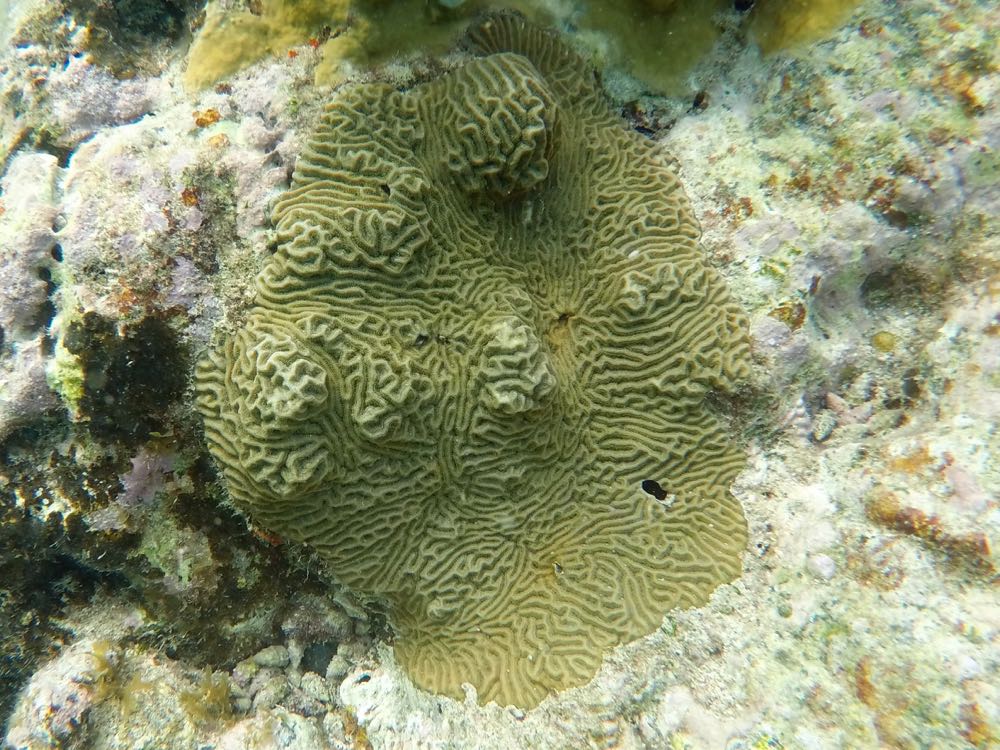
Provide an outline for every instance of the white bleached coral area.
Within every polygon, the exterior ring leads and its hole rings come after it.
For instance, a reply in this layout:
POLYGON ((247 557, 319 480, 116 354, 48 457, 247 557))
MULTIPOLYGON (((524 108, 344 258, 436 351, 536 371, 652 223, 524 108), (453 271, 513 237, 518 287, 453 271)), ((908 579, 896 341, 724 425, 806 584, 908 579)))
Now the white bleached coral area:
MULTIPOLYGON (((740 579, 719 589, 704 609, 670 613, 657 633, 611 652, 592 683, 552 697, 530 712, 430 696, 411 685, 385 643, 373 649, 326 623, 331 652, 310 666, 305 635, 291 629, 275 637, 279 650, 247 657, 230 671, 234 714, 218 727, 184 729, 219 747, 338 747, 340 742, 377 748, 804 748, 989 748, 1000 742, 1000 608, 995 589, 1000 522, 1000 65, 994 45, 1000 22, 992 3, 923 0, 904 3, 870 0, 835 37, 802 51, 765 58, 734 35, 723 38, 715 55, 691 74, 705 86, 707 107, 682 114, 660 140, 675 159, 704 231, 704 245, 751 316, 758 378, 740 408, 750 424, 749 462, 733 488, 748 517, 751 540, 740 579)), ((254 291, 249 281, 266 251, 265 214, 268 200, 282 188, 318 94, 304 85, 303 59, 263 63, 193 102, 172 86, 177 70, 127 96, 137 108, 100 123, 86 106, 61 116, 85 130, 63 167, 54 156, 21 152, 8 163, 0 243, 17 227, 33 249, 21 255, 2 245, 19 296, 43 306, 47 293, 36 267, 52 267, 58 284, 56 329, 79 305, 122 320, 138 308, 184 309, 181 326, 194 341, 205 342, 218 318, 235 317, 254 291), (42 177, 15 201, 10 197, 29 171, 42 177)), ((43 329, 20 306, 1 309, 6 382, 35 384, 43 404, 53 403, 41 379, 43 329)), ((72 107, 72 97, 124 95, 76 61, 55 78, 46 107, 72 107)), ((86 647, 76 645, 35 676, 15 716, 29 716, 41 685, 76 665, 86 647)), ((139 674, 154 667, 115 645, 139 674)), ((0 433, 7 403, 35 404, 0 393, 0 433)), ((17 748, 25 725, 13 722, 7 742, 17 748)), ((182 665, 157 666, 190 681, 182 665)))

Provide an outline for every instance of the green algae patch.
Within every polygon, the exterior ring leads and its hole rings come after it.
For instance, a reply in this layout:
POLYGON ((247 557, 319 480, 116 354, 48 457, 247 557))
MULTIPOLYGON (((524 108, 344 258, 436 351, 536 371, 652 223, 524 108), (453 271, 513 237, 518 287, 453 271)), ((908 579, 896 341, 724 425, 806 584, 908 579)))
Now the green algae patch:
POLYGON ((49 385, 60 397, 65 404, 70 414, 75 415, 79 413, 79 406, 85 392, 85 379, 78 358, 70 352, 60 342, 55 347, 54 356, 47 367, 46 376, 49 385))
POLYGON ((751 33, 766 55, 821 40, 829 36, 848 21, 853 11, 860 5, 862 0, 760 0, 754 8, 751 23, 751 33))
POLYGON ((607 36, 611 45, 608 62, 629 71, 659 93, 680 96, 689 94, 685 79, 690 70, 712 47, 719 36, 719 28, 712 17, 732 4, 726 0, 614 0, 589 3, 581 21, 584 27, 607 36))
POLYGON ((698 245, 699 230, 684 192, 661 151, 610 114, 591 70, 561 41, 513 16, 496 16, 471 32, 468 47, 476 56, 461 68, 405 92, 378 83, 340 91, 298 157, 291 187, 273 206, 277 248, 258 275, 256 300, 243 327, 218 343, 196 367, 197 404, 211 451, 222 471, 232 500, 262 527, 315 549, 342 584, 389 603, 398 659, 418 686, 461 699, 463 682, 475 685, 479 700, 533 707, 550 693, 591 680, 607 650, 656 630, 668 609, 702 605, 717 586, 738 576, 747 536, 742 510, 728 489, 745 458, 708 402, 714 394, 732 392, 749 374, 748 322, 698 245))

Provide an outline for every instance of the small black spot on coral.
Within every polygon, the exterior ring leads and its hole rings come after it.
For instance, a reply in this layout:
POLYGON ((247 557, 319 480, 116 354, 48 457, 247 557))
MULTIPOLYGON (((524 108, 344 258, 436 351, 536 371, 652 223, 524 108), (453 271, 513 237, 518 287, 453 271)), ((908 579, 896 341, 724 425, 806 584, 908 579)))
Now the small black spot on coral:
POLYGON ((646 479, 641 484, 643 491, 651 495, 656 499, 661 501, 666 498, 667 494, 656 480, 646 479))
POLYGON ((39 307, 34 317, 33 327, 45 332, 42 343, 45 355, 51 354, 54 348, 54 343, 47 333, 56 314, 56 309, 53 299, 56 289, 50 269, 46 267, 39 267, 37 271, 37 276, 45 285, 46 299, 39 307))

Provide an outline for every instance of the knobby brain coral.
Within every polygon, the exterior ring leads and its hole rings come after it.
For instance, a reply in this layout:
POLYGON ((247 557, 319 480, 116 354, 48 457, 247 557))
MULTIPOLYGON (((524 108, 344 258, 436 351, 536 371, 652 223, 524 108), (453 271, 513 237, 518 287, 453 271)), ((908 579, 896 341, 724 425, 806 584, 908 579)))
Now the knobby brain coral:
POLYGON ((698 246, 699 230, 679 183, 656 146, 627 131, 608 111, 590 72, 561 41, 517 18, 500 15, 469 32, 474 60, 435 81, 402 93, 385 84, 360 85, 337 95, 298 160, 291 187, 274 207, 278 246, 257 280, 257 301, 244 327, 207 355, 197 370, 198 403, 211 449, 225 475, 232 499, 260 525, 319 550, 340 582, 390 602, 398 659, 419 686, 460 698, 466 681, 476 687, 479 700, 532 707, 550 692, 589 681, 607 649, 655 630, 669 608, 701 605, 719 584, 737 577, 747 532, 740 507, 727 490, 743 459, 704 402, 710 390, 729 390, 749 373, 747 322, 698 246))

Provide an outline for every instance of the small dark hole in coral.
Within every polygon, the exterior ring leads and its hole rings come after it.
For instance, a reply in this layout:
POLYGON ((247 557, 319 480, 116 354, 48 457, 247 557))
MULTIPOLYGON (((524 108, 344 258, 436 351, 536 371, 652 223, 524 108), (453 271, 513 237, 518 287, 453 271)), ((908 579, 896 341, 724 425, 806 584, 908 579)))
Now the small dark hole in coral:
MULTIPOLYGON (((56 314, 56 308, 52 298, 56 290, 56 285, 52 279, 52 274, 50 269, 46 267, 39 267, 36 272, 39 279, 45 283, 46 291, 46 299, 39 309, 33 320, 34 328, 48 330, 56 314)), ((47 354, 51 352, 52 341, 47 342, 43 341, 43 348, 47 354)))
POLYGON ((906 284, 902 274, 897 273, 898 269, 894 268, 888 268, 870 273, 863 281, 860 288, 860 293, 865 304, 869 307, 880 307, 889 305, 900 298, 906 284))
POLYGON ((414 342, 414 346, 419 347, 424 346, 429 340, 429 336, 426 334, 419 334, 416 338, 414 342))
POLYGON ((883 215, 889 224, 895 228, 900 229, 906 229, 910 224, 910 217, 906 212, 889 206, 883 213, 883 215))
POLYGON ((57 162, 59 167, 64 168, 68 167, 70 159, 74 151, 69 147, 59 143, 57 137, 50 131, 43 127, 43 128, 31 132, 34 138, 34 146, 36 150, 44 152, 57 157, 57 162))
POLYGON ((750 10, 755 4, 755 0, 734 0, 734 7, 736 11, 741 12, 746 12, 750 10))
POLYGON ((40 316, 41 322, 41 327, 47 330, 49 329, 56 315, 56 309, 54 304, 51 299, 47 299, 42 307, 40 316))
POLYGON ((703 111, 708 107, 710 99, 709 95, 706 90, 701 90, 696 93, 692 103, 692 111, 696 111, 698 112, 703 111))
POLYGON ((651 495, 658 500, 663 500, 666 498, 667 494, 656 480, 647 479, 642 481, 641 486, 643 491, 651 495))
POLYGON ((311 671, 320 675, 324 675, 331 660, 336 652, 337 646, 336 642, 328 641, 324 642, 312 643, 304 649, 301 662, 301 667, 303 671, 311 671))
POLYGON ((52 248, 50 252, 51 256, 54 260, 58 262, 62 262, 63 258, 63 252, 60 244, 55 244, 52 248))
POLYGON ((372 677, 368 674, 363 674, 356 679, 356 684, 361 684, 369 682, 372 677))
POLYGON ((391 194, 391 189, 389 185, 385 184, 381 184, 380 186, 381 190, 386 196, 390 196, 391 194))
POLYGON ((2 326, 0 326, 0 347, 2 347, 5 340, 5 332, 2 326))

